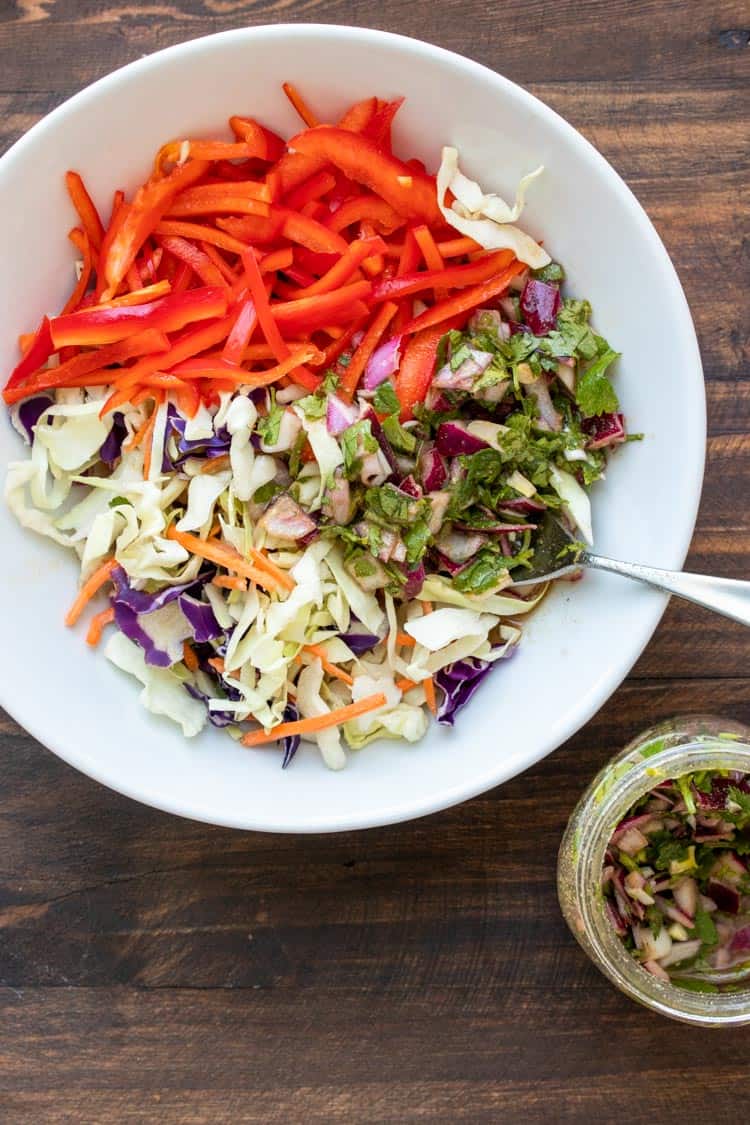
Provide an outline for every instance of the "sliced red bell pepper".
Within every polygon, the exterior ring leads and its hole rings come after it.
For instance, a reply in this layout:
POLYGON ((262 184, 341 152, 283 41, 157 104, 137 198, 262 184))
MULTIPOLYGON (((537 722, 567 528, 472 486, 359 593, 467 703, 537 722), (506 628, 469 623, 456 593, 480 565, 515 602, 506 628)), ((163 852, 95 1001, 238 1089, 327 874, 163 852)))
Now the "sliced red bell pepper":
POLYGON ((458 317, 451 320, 416 333, 406 344, 395 380, 394 387, 401 406, 401 421, 407 421, 413 418, 413 407, 424 400, 432 380, 436 362, 438 346, 443 336, 453 327, 457 327, 459 323, 458 317))
MULTIPOLYGON (((305 156, 298 152, 285 152, 278 162, 276 168, 280 176, 283 193, 287 193, 307 179, 324 168, 328 162, 325 158, 305 156)), ((339 122, 339 128, 350 132, 359 133, 366 127, 376 113, 378 107, 377 98, 371 97, 355 104, 348 109, 339 122)))
POLYGON ((308 332, 329 324, 337 324, 351 321, 358 314, 360 302, 367 300, 371 294, 370 282, 362 281, 345 286, 334 292, 271 305, 274 320, 280 329, 288 334, 308 332))
POLYGON ((444 262, 431 232, 426 226, 422 224, 413 229, 413 234, 423 256, 427 269, 431 271, 441 271, 444 267, 444 262))
POLYGON ((227 339, 221 356, 225 362, 238 367, 243 358, 245 349, 249 342, 258 321, 256 310, 252 299, 246 298, 240 306, 235 322, 227 339))
POLYGON ((161 247, 182 262, 186 262, 205 285, 214 286, 221 286, 226 284, 226 280, 218 268, 207 254, 193 243, 183 238, 174 236, 159 239, 161 247))
POLYGON ((224 316, 227 310, 227 293, 224 287, 202 287, 183 293, 174 293, 157 301, 131 306, 90 309, 54 318, 49 324, 54 347, 75 346, 94 346, 118 341, 151 328, 164 332, 177 331, 192 323, 224 316))
POLYGON ((244 251, 248 244, 259 245, 268 245, 278 240, 283 224, 283 215, 273 214, 267 218, 255 216, 229 217, 217 217, 216 226, 220 228, 220 232, 225 231, 231 236, 235 243, 240 242, 244 251))
POLYGON ((486 255, 469 264, 449 267, 435 270, 409 272, 391 279, 375 283, 373 287, 373 299, 378 300, 399 299, 432 288, 461 288, 488 280, 510 265, 515 258, 510 250, 501 250, 486 255))
POLYGON ((322 277, 296 292, 293 297, 298 299, 332 291, 339 288, 346 283, 365 260, 373 254, 380 254, 385 248, 385 244, 378 236, 356 240, 351 243, 347 250, 330 269, 322 277))
POLYGON ((146 239, 152 234, 160 219, 169 209, 177 195, 204 175, 209 166, 205 161, 192 160, 182 166, 177 167, 166 177, 159 179, 151 179, 139 188, 132 201, 121 206, 102 244, 98 274, 97 296, 104 299, 114 295, 146 239))
POLYGON ((314 252, 300 246, 294 246, 294 258, 295 266, 311 275, 310 280, 304 284, 310 284, 318 277, 326 273, 337 261, 340 255, 314 252))
POLYGON ((352 342, 354 336, 365 327, 367 316, 353 322, 338 338, 334 339, 324 352, 320 363, 314 363, 315 366, 322 366, 324 370, 334 367, 340 356, 346 352, 352 342))
POLYGON ((380 150, 375 142, 359 134, 354 135, 343 129, 330 126, 321 126, 299 134, 288 143, 290 147, 304 155, 314 156, 334 165, 352 179, 367 186, 405 217, 431 223, 438 223, 443 219, 438 206, 435 178, 410 168, 400 160, 380 150))
POLYGON ((253 119, 235 115, 231 117, 228 122, 238 141, 243 141, 248 145, 251 158, 270 163, 276 162, 286 150, 286 143, 280 136, 260 124, 253 119))
POLYGON ((363 221, 371 223, 382 235, 390 234, 404 225, 405 219, 383 199, 373 195, 360 195, 343 203, 331 216, 326 225, 333 231, 339 232, 352 225, 363 221))
POLYGON ((184 191, 171 203, 166 218, 179 218, 197 215, 226 213, 231 214, 247 214, 268 217, 269 213, 268 198, 270 194, 266 184, 257 184, 252 181, 245 181, 221 184, 202 184, 184 191))
POLYGON ((6 391, 20 385, 43 366, 56 349, 54 348, 51 333, 49 318, 45 316, 30 345, 20 361, 12 372, 5 386, 6 391))
POLYGON ((399 97, 389 102, 385 102, 380 105, 372 120, 362 133, 374 141, 378 146, 390 152, 391 148, 391 128, 394 117, 405 101, 404 97, 399 97))
MULTIPOLYGON (((12 389, 6 388, 5 400, 9 404, 51 388, 88 385, 93 373, 110 367, 114 364, 121 364, 133 358, 167 351, 170 345, 167 336, 154 330, 148 330, 126 340, 92 351, 81 353, 59 365, 39 372, 27 382, 12 389)), ((104 370, 104 382, 114 382, 118 373, 111 370, 104 370)))
POLYGON ((320 171, 301 184, 287 195, 284 201, 285 206, 292 210, 299 210, 306 204, 328 194, 336 185, 336 179, 332 172, 320 171))
POLYGON ((489 280, 464 290, 460 293, 438 302, 420 315, 408 322, 402 329, 402 334, 410 334, 443 322, 452 317, 469 311, 501 295, 507 288, 513 277, 524 271, 527 267, 523 262, 515 261, 489 280))
MULTIPOLYGON (((218 230, 200 223, 193 223, 180 220, 161 220, 154 229, 155 236, 178 236, 214 245, 231 253, 240 254, 246 249, 246 243, 241 241, 222 230, 218 230)), ((220 218, 216 225, 222 224, 220 218)))
POLYGON ((272 217, 281 216, 282 220, 281 233, 290 241, 301 245, 315 252, 343 254, 347 251, 347 243, 341 236, 316 220, 304 214, 287 209, 274 206, 271 210, 272 217))
POLYGON ((94 251, 99 252, 104 236, 104 228, 95 205, 88 192, 80 175, 74 171, 67 171, 66 176, 66 184, 72 203, 81 221, 82 227, 88 236, 91 247, 94 251))

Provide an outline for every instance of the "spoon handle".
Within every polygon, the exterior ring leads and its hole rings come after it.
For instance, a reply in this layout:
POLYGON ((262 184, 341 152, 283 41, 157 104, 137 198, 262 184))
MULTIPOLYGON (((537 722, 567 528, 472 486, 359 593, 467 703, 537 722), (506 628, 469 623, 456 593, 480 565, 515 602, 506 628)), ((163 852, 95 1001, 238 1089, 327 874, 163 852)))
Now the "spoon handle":
POLYGON ((746 581, 659 569, 645 565, 623 562, 587 553, 581 560, 586 566, 632 578, 663 591, 673 594, 746 625, 750 625, 750 581, 746 581))

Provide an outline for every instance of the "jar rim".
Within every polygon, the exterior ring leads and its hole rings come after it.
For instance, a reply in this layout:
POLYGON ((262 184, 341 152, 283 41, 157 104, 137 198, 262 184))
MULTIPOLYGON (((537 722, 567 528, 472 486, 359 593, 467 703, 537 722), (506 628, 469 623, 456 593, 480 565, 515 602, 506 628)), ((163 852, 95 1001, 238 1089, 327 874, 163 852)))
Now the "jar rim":
POLYGON ((600 970, 623 992, 642 1004, 671 1018, 706 1026, 723 1026, 750 1023, 750 978, 738 988, 720 993, 698 991, 658 979, 644 970, 625 947, 608 918, 601 886, 601 874, 605 852, 614 830, 636 800, 651 790, 659 778, 664 779, 703 769, 738 769, 750 773, 750 728, 710 716, 685 716, 654 726, 635 738, 601 769, 582 796, 569 820, 560 847, 558 862, 558 894, 563 913, 575 937, 600 970))

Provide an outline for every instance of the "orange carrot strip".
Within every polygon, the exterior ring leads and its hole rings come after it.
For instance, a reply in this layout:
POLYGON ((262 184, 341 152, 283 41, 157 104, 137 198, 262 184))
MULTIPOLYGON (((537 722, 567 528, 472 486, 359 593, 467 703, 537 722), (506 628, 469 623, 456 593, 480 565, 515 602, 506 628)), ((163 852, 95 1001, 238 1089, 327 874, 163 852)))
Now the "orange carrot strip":
POLYGON ((407 647, 416 647, 416 640, 406 633, 398 632, 396 638, 398 646, 399 645, 407 647))
POLYGON ((320 122, 307 105, 297 89, 292 83, 283 82, 282 87, 288 99, 304 123, 309 128, 315 128, 320 122))
POLYGON ((424 225, 421 225, 413 228, 413 235, 418 244, 428 270, 432 271, 436 270, 440 270, 444 268, 444 261, 432 235, 428 227, 424 225))
POLYGON ((241 741, 244 745, 252 747, 293 735, 303 735, 313 733, 338 725, 383 706, 387 702, 384 694, 378 692, 359 701, 331 711, 324 715, 279 724, 267 733, 262 730, 254 731, 245 735, 241 741))
POLYGON ((433 607, 432 602, 424 600, 421 603, 423 610, 424 616, 433 612, 433 607))
POLYGON ((65 618, 65 625, 70 626, 75 624, 87 604, 107 581, 118 564, 113 556, 101 564, 88 578, 81 587, 79 592, 65 618))
POLYGON ((429 709, 434 716, 437 715, 437 703, 435 685, 432 677, 428 677, 422 681, 422 686, 425 692, 426 701, 429 709))
POLYGON ((419 685, 417 683, 407 678, 403 678, 395 681, 395 685, 403 694, 419 685))
POLYGON ((207 662, 218 674, 223 674, 225 670, 225 660, 218 656, 207 660, 207 662))
POLYGON ((225 454, 218 457, 205 460, 199 471, 202 474, 214 474, 222 471, 229 467, 230 463, 229 455, 225 454))
POLYGON ((343 397, 351 399, 355 392, 361 376, 371 355, 379 342, 388 325, 398 310, 398 305, 394 302, 387 302, 382 305, 353 355, 352 359, 341 380, 339 390, 343 397))
POLYGON ((328 659, 325 649, 321 645, 313 644, 303 645, 303 651, 319 658, 321 662, 323 669, 332 676, 351 686, 353 684, 353 680, 351 676, 328 659))
POLYGON ((255 565, 269 574, 280 584, 290 591, 294 589, 295 585, 294 581, 287 572, 280 568, 263 552, 252 547, 248 547, 248 552, 251 559, 255 565))
POLYGON ((189 670, 194 672, 198 670, 199 666, 198 658, 192 646, 188 640, 183 640, 183 662, 189 670))
POLYGON ((479 243, 469 237, 462 237, 437 243, 437 248, 443 259, 461 256, 477 251, 481 251, 482 248, 479 243))
POLYGON ((105 308, 129 307, 145 303, 160 298, 169 294, 171 290, 171 283, 165 279, 142 288, 104 302, 91 306, 89 312, 105 308))
POLYGON ((80 276, 69 299, 63 308, 61 315, 66 315, 76 310, 86 292, 91 277, 93 266, 92 250, 88 234, 75 228, 69 233, 69 238, 81 253, 83 257, 83 264, 80 276))
POLYGON ((104 627, 108 624, 113 623, 115 614, 112 606, 95 615, 91 620, 86 637, 86 642, 89 646, 96 647, 99 643, 101 639, 104 627))
POLYGON ((167 538, 175 540, 191 553, 222 566, 255 582, 272 592, 278 592, 279 584, 267 571, 261 570, 246 561, 233 549, 222 544, 205 541, 189 533, 179 531, 171 524, 165 534, 167 538))
POLYGON ((247 580, 239 576, 225 575, 217 575, 211 580, 211 584, 221 588, 236 590, 247 591, 247 580))
POLYGON ((82 226, 88 237, 91 247, 98 252, 104 237, 104 228, 95 205, 88 192, 80 175, 74 171, 67 171, 66 176, 66 185, 73 205, 81 221, 82 226))

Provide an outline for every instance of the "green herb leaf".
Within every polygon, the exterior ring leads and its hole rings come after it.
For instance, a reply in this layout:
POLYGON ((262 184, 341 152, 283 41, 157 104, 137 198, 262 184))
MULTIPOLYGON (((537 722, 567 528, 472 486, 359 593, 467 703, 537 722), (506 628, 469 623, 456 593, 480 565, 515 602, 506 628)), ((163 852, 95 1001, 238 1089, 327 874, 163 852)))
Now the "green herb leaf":
POLYGON ((375 391, 373 399, 373 406, 378 413, 388 415, 400 413, 401 406, 391 381, 385 381, 379 384, 375 391))
POLYGON ((256 429, 262 441, 268 445, 273 445, 278 441, 281 423, 286 408, 276 403, 274 391, 271 391, 271 405, 268 414, 264 417, 259 418, 256 424, 256 429))
POLYGON ((583 414, 587 417, 618 411, 619 403, 616 393, 605 373, 609 367, 618 357, 620 353, 608 349, 579 376, 576 389, 576 400, 583 414))
POLYGON ((715 945, 718 941, 718 932, 710 914, 698 908, 696 912, 694 926, 690 936, 695 935, 706 945, 715 945))
POLYGON ((415 567, 421 560, 432 538, 426 519, 418 519, 415 523, 409 526, 401 533, 407 552, 407 562, 410 568, 415 567))
POLYGON ((485 593, 495 587, 507 574, 506 558, 496 553, 488 550, 481 550, 472 562, 453 577, 452 583, 454 587, 462 592, 476 594, 485 593))
POLYGON ((547 265, 538 269, 531 271, 531 275, 534 279, 549 283, 550 282, 563 282, 566 276, 563 267, 558 263, 553 261, 547 265))
POLYGON ((123 506, 132 506, 132 502, 124 496, 114 496, 109 502, 108 506, 112 509, 123 506))
POLYGON ((397 414, 392 414, 385 418, 381 424, 383 431, 391 446, 400 452, 411 454, 416 450, 417 440, 414 434, 400 424, 397 414))
POLYGON ((362 467, 362 460, 365 455, 378 451, 378 444, 372 433, 369 419, 363 419, 344 430, 339 439, 340 445, 344 459, 344 472, 348 479, 353 479, 360 474, 362 467))

